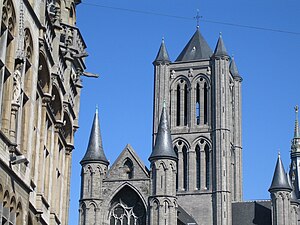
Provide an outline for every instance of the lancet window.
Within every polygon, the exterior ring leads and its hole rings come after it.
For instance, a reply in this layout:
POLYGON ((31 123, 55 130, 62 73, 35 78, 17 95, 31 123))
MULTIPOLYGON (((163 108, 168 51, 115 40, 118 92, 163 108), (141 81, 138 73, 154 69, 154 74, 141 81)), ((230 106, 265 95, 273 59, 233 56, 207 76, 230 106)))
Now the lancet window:
POLYGON ((210 183, 210 160, 211 162, 210 155, 210 149, 208 144, 202 139, 196 146, 195 148, 196 156, 196 186, 198 190, 204 190, 209 189, 210 183))
POLYGON ((208 84, 205 78, 201 77, 197 80, 195 87, 195 112, 195 119, 196 119, 195 123, 198 125, 203 125, 208 123, 208 119, 209 101, 209 93, 208 84))
POLYGON ((189 85, 185 79, 179 79, 175 86, 175 102, 176 108, 175 106, 176 114, 175 112, 176 117, 175 122, 176 120, 176 126, 186 126, 188 125, 189 117, 188 115, 189 111, 189 85))

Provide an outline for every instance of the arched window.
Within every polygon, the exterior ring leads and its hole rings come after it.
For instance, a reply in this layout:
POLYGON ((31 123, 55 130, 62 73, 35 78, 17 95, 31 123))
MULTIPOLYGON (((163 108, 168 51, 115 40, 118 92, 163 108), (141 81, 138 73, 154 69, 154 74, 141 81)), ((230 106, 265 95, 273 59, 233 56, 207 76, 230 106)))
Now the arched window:
POLYGON ((86 205, 83 203, 80 208, 79 211, 79 216, 80 218, 79 217, 80 225, 85 225, 86 217, 86 205))
POLYGON ((152 207, 152 215, 151 220, 152 218, 151 225, 155 225, 159 224, 159 215, 158 217, 159 211, 159 203, 156 201, 154 201, 152 207))
POLYGON ((124 170, 126 174, 127 179, 132 179, 134 175, 134 169, 133 164, 131 160, 132 159, 127 158, 124 164, 124 170))
POLYGON ((209 100, 208 85, 206 79, 202 77, 201 77, 197 80, 196 84, 195 89, 196 102, 195 100, 195 116, 196 122, 195 120, 196 125, 203 125, 208 123, 208 116, 209 104, 209 100))
POLYGON ((187 147, 184 145, 182 149, 183 157, 183 187, 186 191, 188 187, 188 160, 187 147))
POLYGON ((173 109, 176 109, 176 126, 187 126, 189 121, 189 85, 185 79, 181 79, 175 84, 176 86, 176 96, 175 101, 176 107, 173 109))
POLYGON ((110 225, 114 225, 118 224, 123 225, 142 225, 146 224, 146 210, 142 200, 141 199, 134 190, 127 186, 125 186, 115 195, 111 202, 110 213, 110 225))

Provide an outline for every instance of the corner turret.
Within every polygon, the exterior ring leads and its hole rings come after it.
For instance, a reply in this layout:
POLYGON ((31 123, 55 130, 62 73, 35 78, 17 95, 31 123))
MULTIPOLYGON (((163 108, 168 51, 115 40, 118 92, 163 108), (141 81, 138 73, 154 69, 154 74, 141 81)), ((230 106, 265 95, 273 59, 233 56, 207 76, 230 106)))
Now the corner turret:
POLYGON ((167 64, 171 62, 169 58, 169 56, 165 45, 164 38, 163 38, 157 55, 156 58, 153 63, 154 65, 163 64, 167 64))
POLYGON ((96 110, 94 118, 90 136, 89 141, 88 147, 86 152, 83 158, 80 163, 82 165, 91 162, 101 162, 105 164, 105 165, 109 165, 109 163, 105 155, 103 150, 101 134, 100 129, 100 125, 98 115, 98 108, 96 108, 96 110))

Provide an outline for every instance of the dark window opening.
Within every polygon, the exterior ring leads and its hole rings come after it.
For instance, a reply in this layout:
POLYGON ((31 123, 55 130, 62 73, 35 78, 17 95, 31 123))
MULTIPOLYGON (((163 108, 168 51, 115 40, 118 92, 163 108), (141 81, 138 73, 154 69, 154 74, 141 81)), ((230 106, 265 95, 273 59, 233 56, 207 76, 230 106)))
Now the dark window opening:
POLYGON ((180 85, 177 85, 177 99, 176 103, 177 101, 176 110, 176 125, 179 126, 180 126, 180 107, 181 109, 180 104, 180 85))
POLYGON ((210 146, 206 145, 204 151, 205 149, 205 162, 206 166, 205 164, 206 174, 205 174, 206 176, 206 188, 209 189, 210 183, 210 162, 209 151, 209 147, 210 146))
POLYGON ((204 124, 207 124, 208 120, 208 90, 206 82, 204 85, 204 124))
POLYGON ((197 83, 196 90, 196 124, 199 125, 200 123, 200 87, 199 83, 197 83))
POLYGON ((187 154, 187 150, 186 146, 183 146, 182 150, 183 154, 183 187, 186 191, 187 190, 188 178, 188 163, 187 154))
POLYGON ((187 114, 188 104, 188 89, 186 84, 185 83, 184 92, 184 124, 186 127, 187 123, 188 120, 187 117, 188 112, 187 114))
POLYGON ((201 159, 200 156, 201 158, 200 153, 200 148, 197 144, 196 149, 196 183, 198 191, 200 188, 201 177, 200 173, 201 169, 200 164, 201 160, 200 162, 201 159))

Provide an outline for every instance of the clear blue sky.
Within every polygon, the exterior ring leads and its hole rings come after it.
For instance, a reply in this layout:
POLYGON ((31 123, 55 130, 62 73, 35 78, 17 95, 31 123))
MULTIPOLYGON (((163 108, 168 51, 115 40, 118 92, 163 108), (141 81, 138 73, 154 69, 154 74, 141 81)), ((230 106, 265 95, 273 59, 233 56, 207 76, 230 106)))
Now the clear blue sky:
POLYGON ((184 1, 174 0, 154 0, 150 1, 140 0, 117 0, 113 1, 85 0, 77 8, 77 23, 88 46, 89 56, 86 61, 87 71, 100 74, 99 79, 83 78, 83 85, 79 123, 80 127, 76 134, 73 155, 71 192, 70 225, 78 225, 78 205, 80 185, 80 161, 86 150, 95 108, 98 103, 104 149, 107 157, 112 164, 127 143, 130 143, 147 166, 151 148, 152 120, 153 70, 152 62, 157 53, 163 36, 171 59, 175 60, 195 31, 197 23, 193 19, 198 8, 204 20, 206 20, 297 32, 297 34, 245 28, 217 23, 200 22, 200 31, 213 50, 221 31, 229 54, 234 54, 238 68, 244 80, 242 84, 243 104, 243 170, 244 200, 269 198, 268 190, 272 177, 279 148, 286 170, 289 165, 290 142, 293 135, 294 123, 294 106, 300 103, 300 63, 299 59, 300 47, 300 0, 234 0, 220 1, 188 0, 184 1), (185 18, 178 18, 113 9, 107 7, 122 8, 172 15, 185 18), (95 4, 109 7, 92 6, 87 4, 95 4))

